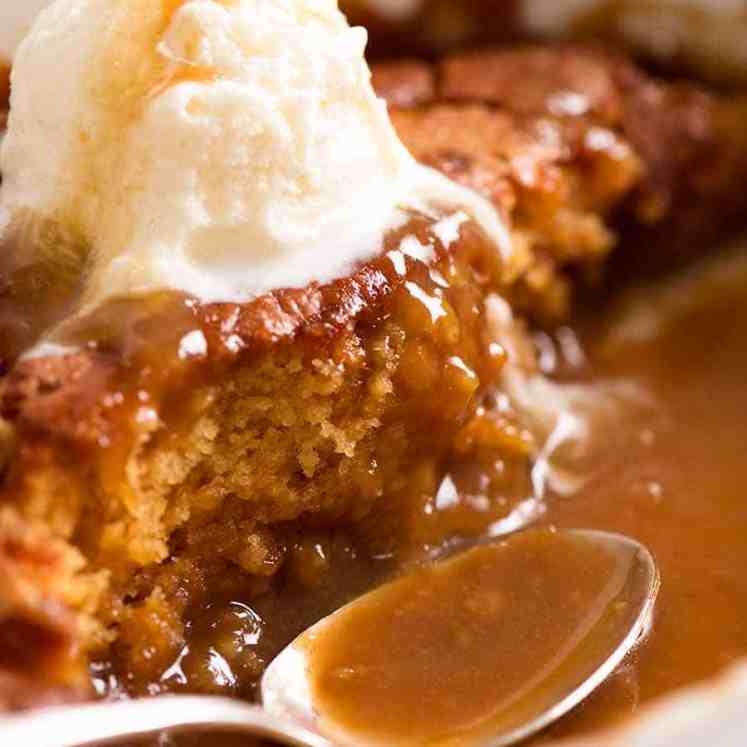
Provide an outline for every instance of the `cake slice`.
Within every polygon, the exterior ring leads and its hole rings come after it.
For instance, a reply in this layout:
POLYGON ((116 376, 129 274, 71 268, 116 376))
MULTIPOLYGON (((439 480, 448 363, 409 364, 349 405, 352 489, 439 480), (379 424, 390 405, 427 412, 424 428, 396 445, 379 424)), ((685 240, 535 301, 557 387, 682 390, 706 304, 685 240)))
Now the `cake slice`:
MULTIPOLYGON (((434 211, 411 210, 401 225, 390 228, 376 255, 337 280, 268 291, 246 302, 204 302, 182 292, 163 291, 113 298, 62 323, 49 346, 32 335, 3 352, 9 371, 1 386, 6 448, 0 506, 0 694, 7 708, 38 700, 90 696, 88 666, 92 659, 130 693, 154 693, 175 686, 166 676, 191 638, 195 613, 227 599, 248 601, 272 591, 289 570, 313 587, 329 572, 337 538, 354 536, 357 551, 383 556, 443 540, 429 536, 422 509, 435 494, 451 460, 475 465, 496 516, 532 491, 530 472, 543 437, 542 420, 512 399, 509 381, 539 375, 528 324, 564 320, 577 277, 594 278, 622 234, 651 237, 623 251, 676 254, 707 248, 716 231, 731 230, 742 221, 747 154, 744 105, 692 87, 656 82, 626 60, 593 48, 538 47, 451 57, 437 64, 392 62, 375 68, 374 79, 400 136, 417 159, 488 198, 509 229, 506 244, 499 246, 463 205, 442 204, 434 211)), ((220 654, 236 676, 222 691, 247 694, 263 663, 227 645, 220 654)), ((177 686, 210 691, 217 683, 197 665, 177 686)), ((25 306, 6 289, 2 325, 25 306)))

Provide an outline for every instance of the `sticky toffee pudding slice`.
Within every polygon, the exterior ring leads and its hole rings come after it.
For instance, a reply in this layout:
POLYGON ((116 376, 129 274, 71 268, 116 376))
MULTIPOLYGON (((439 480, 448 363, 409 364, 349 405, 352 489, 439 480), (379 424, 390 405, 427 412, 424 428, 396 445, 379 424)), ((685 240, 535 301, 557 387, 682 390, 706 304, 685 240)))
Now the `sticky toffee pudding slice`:
MULTIPOLYGON (((541 373, 529 324, 565 320, 574 284, 596 276, 621 236, 649 237, 621 251, 657 254, 663 235, 674 253, 705 248, 717 232, 738 225, 747 164, 743 105, 694 88, 656 82, 623 58, 593 49, 548 46, 450 58, 436 65, 392 63, 374 69, 375 83, 392 104, 392 121, 416 158, 488 197, 510 227, 507 247, 498 247, 463 209, 444 204, 429 214, 411 211, 403 225, 389 232, 378 255, 335 282, 266 293, 245 304, 206 304, 173 291, 114 299, 86 314, 65 318, 53 278, 31 284, 35 304, 27 304, 7 254, 1 254, 0 353, 8 370, 1 385, 5 456, 0 502, 0 579, 0 641, 15 641, 0 662, 7 677, 39 671, 40 693, 85 694, 89 662, 98 690, 142 694, 184 689, 250 696, 268 658, 303 619, 288 598, 312 617, 341 602, 329 588, 354 559, 363 565, 358 591, 445 539, 427 518, 446 476, 485 502, 481 526, 500 519, 533 491, 532 469, 544 436, 512 398, 507 375, 531 378, 541 373), (38 666, 9 655, 34 635, 46 635, 38 666), (270 612, 259 622, 233 603, 261 599, 270 612), (34 305, 55 320, 54 336, 33 329, 34 305), (241 643, 250 627, 266 643, 249 653, 241 643), (221 680, 210 667, 217 655, 233 675, 221 680)), ((33 703, 8 696, 2 705, 13 708, 33 703)), ((452 535, 471 531, 455 519, 452 535)))

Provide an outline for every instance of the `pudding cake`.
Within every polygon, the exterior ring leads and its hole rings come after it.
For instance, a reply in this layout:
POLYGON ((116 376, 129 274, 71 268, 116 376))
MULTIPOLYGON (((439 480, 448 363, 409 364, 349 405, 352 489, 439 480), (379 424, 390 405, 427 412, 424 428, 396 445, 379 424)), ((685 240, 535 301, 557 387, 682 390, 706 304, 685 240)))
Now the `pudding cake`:
POLYGON ((374 67, 374 81, 392 104, 392 118, 403 141, 418 159, 499 202, 508 177, 523 204, 512 209, 512 227, 532 243, 540 224, 542 235, 534 259, 540 255, 562 272, 563 264, 603 257, 619 235, 635 266, 662 264, 701 250, 703 245, 742 226, 743 216, 744 155, 747 144, 742 125, 747 114, 747 98, 738 94, 721 98, 692 83, 680 82, 665 84, 650 77, 626 57, 598 46, 559 45, 515 46, 448 56, 438 63, 383 63, 374 67), (560 209, 542 218, 543 206, 534 202, 547 198, 560 209), (551 233, 556 246, 545 250, 546 232, 551 233))
POLYGON ((450 57, 438 63, 390 62, 373 68, 375 89, 389 102, 391 121, 369 87, 361 34, 349 29, 331 1, 316 15, 306 2, 138 2, 63 0, 44 13, 17 58, 9 129, 4 151, 0 318, 4 474, 0 494, 0 702, 8 709, 108 693, 152 694, 177 689, 250 695, 264 662, 238 645, 227 600, 267 598, 290 576, 312 594, 356 553, 404 559, 436 545, 423 510, 458 461, 465 486, 476 484, 497 521, 534 490, 533 472, 557 406, 541 387, 541 366, 530 328, 564 321, 574 286, 592 285, 618 242, 640 262, 703 251, 717 234, 740 228, 747 167, 744 102, 699 88, 656 81, 623 57, 591 47, 530 47, 450 57), (70 57, 69 81, 53 81, 71 105, 64 117, 45 104, 52 64, 63 48, 70 57), (212 667, 217 654, 234 673, 227 687, 212 667), (262 37, 252 37, 247 12, 262 13, 262 37), (310 80, 301 62, 311 53, 321 61, 310 80), (197 634, 197 616, 218 610, 197 634), (258 141, 241 138, 259 120, 258 141), (115 46, 125 23, 130 46, 115 46), (53 137, 53 158, 40 144, 53 137))

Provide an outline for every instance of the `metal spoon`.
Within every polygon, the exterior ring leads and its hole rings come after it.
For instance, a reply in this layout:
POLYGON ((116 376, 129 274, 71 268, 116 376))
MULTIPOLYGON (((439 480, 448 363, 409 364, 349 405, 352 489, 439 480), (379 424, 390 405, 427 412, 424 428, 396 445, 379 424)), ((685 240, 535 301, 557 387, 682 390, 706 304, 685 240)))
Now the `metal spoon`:
MULTIPOLYGON (((366 602, 377 589, 315 624, 281 652, 268 668, 261 682, 262 707, 226 698, 207 696, 162 696, 137 700, 51 708, 0 720, 0 745, 32 744, 36 747, 67 747, 116 742, 164 732, 177 733, 200 731, 231 733, 264 738, 299 747, 329 747, 334 744, 349 747, 384 743, 352 734, 322 716, 314 700, 309 673, 309 641, 330 624, 366 602)), ((609 551, 617 560, 616 586, 610 602, 625 610, 611 629, 607 621, 603 640, 598 636, 587 649, 594 652, 591 657, 564 655, 543 674, 544 682, 534 683, 510 714, 494 723, 492 733, 483 731, 458 740, 459 747, 507 747, 539 731, 568 712, 600 685, 648 630, 659 585, 658 571, 651 553, 640 544, 625 536, 590 530, 562 530, 556 536, 609 551)), ((502 538, 476 540, 457 549, 458 555, 478 546, 507 541, 502 538)), ((454 552, 438 563, 447 563, 456 556, 454 552)), ((586 645, 581 638, 577 646, 586 645)))

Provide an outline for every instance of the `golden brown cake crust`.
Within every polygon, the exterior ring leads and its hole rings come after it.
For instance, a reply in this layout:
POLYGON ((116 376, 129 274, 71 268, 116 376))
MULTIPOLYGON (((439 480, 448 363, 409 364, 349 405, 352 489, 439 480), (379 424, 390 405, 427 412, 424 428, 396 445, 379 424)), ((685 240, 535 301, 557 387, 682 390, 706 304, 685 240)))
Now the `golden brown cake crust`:
POLYGON ((604 209, 613 208, 613 225, 650 246, 664 236, 654 249, 669 263, 676 255, 698 250, 721 230, 731 231, 744 224, 743 198, 747 169, 747 137, 744 125, 747 114, 747 98, 723 97, 688 83, 665 83, 650 77, 623 55, 597 46, 545 45, 481 51, 451 56, 432 66, 422 63, 419 71, 395 65, 376 72, 386 82, 381 91, 396 108, 393 119, 403 139, 416 156, 476 189, 494 195, 493 185, 504 183, 508 164, 517 156, 525 161, 533 143, 551 145, 536 160, 548 168, 574 161, 592 169, 605 150, 610 157, 622 146, 631 149, 644 167, 630 198, 617 205, 604 204, 604 181, 588 192, 585 198, 604 209), (430 100, 423 94, 425 78, 434 82, 430 100))
MULTIPOLYGON (((140 301, 114 301, 106 312, 109 334, 118 347, 110 349, 102 342, 95 351, 88 350, 61 356, 47 356, 21 360, 11 369, 1 388, 0 414, 18 427, 37 436, 55 438, 80 447, 96 447, 103 438, 111 437, 115 421, 109 416, 100 396, 109 388, 116 388, 122 363, 141 353, 142 336, 132 329, 145 322, 163 330, 157 344, 164 349, 177 347, 182 337, 196 330, 203 334, 209 351, 209 362, 200 356, 178 362, 183 376, 197 375, 195 369, 209 367, 213 376, 216 368, 244 362, 277 346, 292 344, 307 357, 325 356, 332 352, 344 330, 361 321, 386 298, 407 282, 409 276, 396 271, 390 259, 384 255, 364 265, 351 275, 323 285, 315 283, 303 288, 276 290, 247 303, 200 304, 177 294, 152 298, 148 307, 140 301)), ((478 227, 472 223, 462 228, 465 243, 487 241, 478 227)), ((78 330, 66 334, 86 340, 88 323, 85 319, 78 322, 78 330)), ((445 253, 444 247, 434 249, 434 262, 445 253)), ((92 323, 101 327, 102 313, 97 312, 92 323)), ((396 232, 389 239, 394 247, 399 243, 396 232)))

